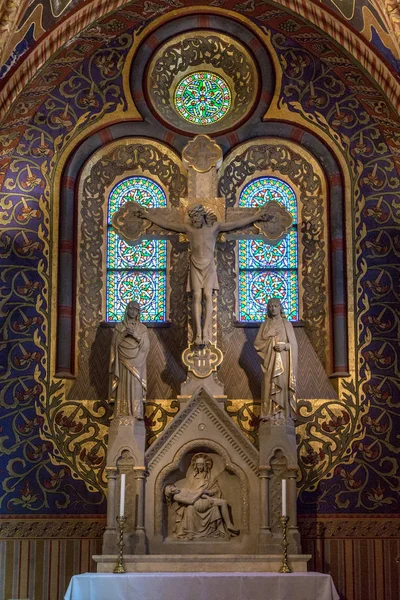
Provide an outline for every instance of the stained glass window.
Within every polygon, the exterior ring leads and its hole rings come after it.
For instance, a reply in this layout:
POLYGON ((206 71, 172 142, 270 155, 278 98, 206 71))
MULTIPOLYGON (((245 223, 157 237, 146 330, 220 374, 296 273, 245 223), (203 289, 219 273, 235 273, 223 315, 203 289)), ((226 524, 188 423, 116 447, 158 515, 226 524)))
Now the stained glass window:
POLYGON ((175 90, 174 99, 176 110, 184 119, 192 123, 200 125, 208 125, 216 122, 222 119, 227 113, 231 105, 231 93, 228 85, 224 79, 214 73, 202 71, 193 73, 184 77, 178 84, 175 90))
POLYGON ((271 246, 260 240, 240 240, 238 249, 239 263, 239 321, 264 321, 267 301, 272 297, 278 297, 281 301, 287 318, 291 320, 298 320, 298 273, 297 202, 295 194, 291 187, 283 181, 274 177, 261 177, 252 181, 243 189, 239 199, 239 206, 251 208, 264 206, 269 200, 274 200, 283 204, 293 217, 293 225, 288 234, 275 246, 271 246))
POLYGON ((112 228, 111 221, 112 216, 126 201, 134 201, 141 205, 154 208, 166 206, 166 199, 165 194, 160 186, 150 178, 139 176, 125 179, 117 184, 110 193, 108 208, 107 259, 107 298, 106 321, 117 321, 122 320, 127 303, 131 300, 137 300, 141 306, 141 320, 145 322, 154 321, 166 321, 166 257, 167 249, 165 240, 149 239, 142 240, 139 244, 132 246, 125 243, 112 228))

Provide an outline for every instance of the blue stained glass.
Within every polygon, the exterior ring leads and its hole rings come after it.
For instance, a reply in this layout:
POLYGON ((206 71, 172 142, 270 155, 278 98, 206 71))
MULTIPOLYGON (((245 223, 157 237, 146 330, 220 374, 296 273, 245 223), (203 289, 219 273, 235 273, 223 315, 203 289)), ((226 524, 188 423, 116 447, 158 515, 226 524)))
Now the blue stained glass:
POLYGON ((264 320, 267 307, 267 303, 270 298, 276 297, 281 300, 286 316, 289 320, 298 320, 297 297, 297 273, 293 271, 271 270, 273 271, 262 271, 242 270, 239 275, 239 321, 260 321, 264 320))
POLYGON ((240 195, 239 200, 239 206, 244 207, 252 208, 264 206, 268 202, 272 200, 279 202, 285 206, 292 216, 295 224, 297 221, 297 203, 295 194, 292 188, 285 182, 277 178, 271 177, 261 177, 253 180, 245 186, 240 195))
POLYGON ((123 241, 115 232, 111 227, 108 231, 108 267, 112 269, 140 268, 147 269, 166 269, 166 241, 162 240, 152 239, 144 240, 140 243, 131 247, 123 241))
POLYGON ((111 223, 111 219, 113 215, 122 205, 128 201, 133 201, 143 206, 154 208, 166 206, 166 197, 164 192, 158 184, 149 178, 145 177, 138 176, 128 178, 118 183, 113 189, 110 194, 109 199, 108 222, 111 223))
POLYGON ((134 201, 143 206, 154 208, 166 206, 166 197, 164 192, 158 184, 149 178, 141 176, 136 176, 125 179, 117 184, 110 193, 108 207, 107 262, 107 280, 106 319, 110 321, 117 321, 122 320, 127 303, 131 300, 137 300, 141 306, 141 321, 166 321, 166 258, 167 248, 166 241, 153 239, 143 240, 135 246, 130 246, 123 241, 113 229, 111 225, 111 219, 114 213, 127 201, 134 201))
POLYGON ((253 268, 258 269, 267 267, 270 268, 293 268, 297 267, 297 233, 296 229, 292 229, 287 236, 283 239, 275 246, 271 246, 260 240, 239 240, 239 269, 249 269, 253 268))
POLYGON ((165 310, 166 276, 165 271, 142 271, 109 271, 107 277, 107 320, 116 321, 122 320, 126 306, 130 300, 135 300, 139 302, 141 306, 141 321, 164 321, 166 317, 165 310))
POLYGON ((277 178, 268 176, 255 179, 248 183, 242 190, 239 200, 239 206, 252 208, 261 207, 271 201, 276 201, 282 204, 292 215, 294 224, 289 232, 275 247, 258 240, 240 240, 238 249, 239 269, 239 321, 255 321, 264 320, 268 300, 273 297, 277 297, 281 299, 287 318, 291 320, 298 320, 298 268, 297 202, 293 189, 285 182, 277 178))

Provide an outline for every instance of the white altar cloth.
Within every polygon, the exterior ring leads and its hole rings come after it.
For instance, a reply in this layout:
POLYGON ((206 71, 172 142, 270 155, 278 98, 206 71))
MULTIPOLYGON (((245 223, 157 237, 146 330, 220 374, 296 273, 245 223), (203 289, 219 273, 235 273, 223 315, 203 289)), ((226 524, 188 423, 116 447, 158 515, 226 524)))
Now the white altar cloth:
POLYGON ((312 572, 283 574, 275 573, 128 573, 122 574, 100 573, 89 573, 73 576, 65 596, 63 600, 340 600, 330 575, 312 572))

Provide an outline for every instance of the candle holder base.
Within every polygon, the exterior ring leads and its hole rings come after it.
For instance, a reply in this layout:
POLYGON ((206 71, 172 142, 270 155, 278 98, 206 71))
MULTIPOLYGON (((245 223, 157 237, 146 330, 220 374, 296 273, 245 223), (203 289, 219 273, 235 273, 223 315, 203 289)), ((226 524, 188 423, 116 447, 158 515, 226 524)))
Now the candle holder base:
POLYGON ((125 573, 126 571, 123 565, 117 564, 117 565, 113 570, 114 573, 125 573))
POLYGON ((292 571, 289 567, 288 565, 281 565, 283 566, 279 569, 279 573, 291 573, 292 571))

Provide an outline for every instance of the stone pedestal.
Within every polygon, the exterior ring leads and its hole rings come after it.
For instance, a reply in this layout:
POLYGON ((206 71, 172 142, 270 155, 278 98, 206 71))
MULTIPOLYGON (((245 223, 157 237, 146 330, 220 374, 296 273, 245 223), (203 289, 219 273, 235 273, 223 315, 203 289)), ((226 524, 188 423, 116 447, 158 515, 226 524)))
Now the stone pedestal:
MULTIPOLYGON (((278 554, 242 555, 233 554, 215 555, 211 556, 192 554, 188 555, 129 555, 123 556, 126 572, 159 572, 236 572, 273 572, 277 573, 282 565, 282 556, 278 554)), ((117 555, 92 556, 97 564, 97 572, 112 573, 117 561, 117 555)), ((307 572, 307 563, 312 555, 295 554, 288 557, 289 564, 293 572, 307 572)))
POLYGON ((135 419, 130 416, 120 416, 116 415, 112 420, 110 425, 107 458, 107 467, 115 467, 119 459, 124 451, 128 452, 132 457, 136 465, 144 466, 144 459, 146 436, 144 421, 135 419))
POLYGON ((117 552, 118 531, 116 519, 119 507, 120 483, 121 472, 126 474, 126 494, 125 515, 127 519, 125 530, 125 537, 126 550, 130 552, 146 553, 147 549, 144 516, 145 488, 145 479, 147 474, 144 464, 144 455, 146 435, 144 421, 135 419, 130 416, 120 416, 116 415, 112 420, 110 425, 106 472, 107 472, 107 523, 103 538, 102 553, 107 554, 117 552))
POLYGON ((264 499, 261 505, 262 515, 262 525, 260 529, 259 544, 259 552, 268 551, 279 552, 282 539, 279 518, 282 511, 281 483, 284 478, 287 482, 287 514, 289 518, 287 536, 289 544, 288 551, 294 553, 301 552, 300 541, 300 536, 297 525, 297 510, 296 501, 297 497, 296 484, 298 470, 295 427, 292 418, 273 418, 260 422, 259 433, 260 463, 259 473, 261 497, 264 499))

